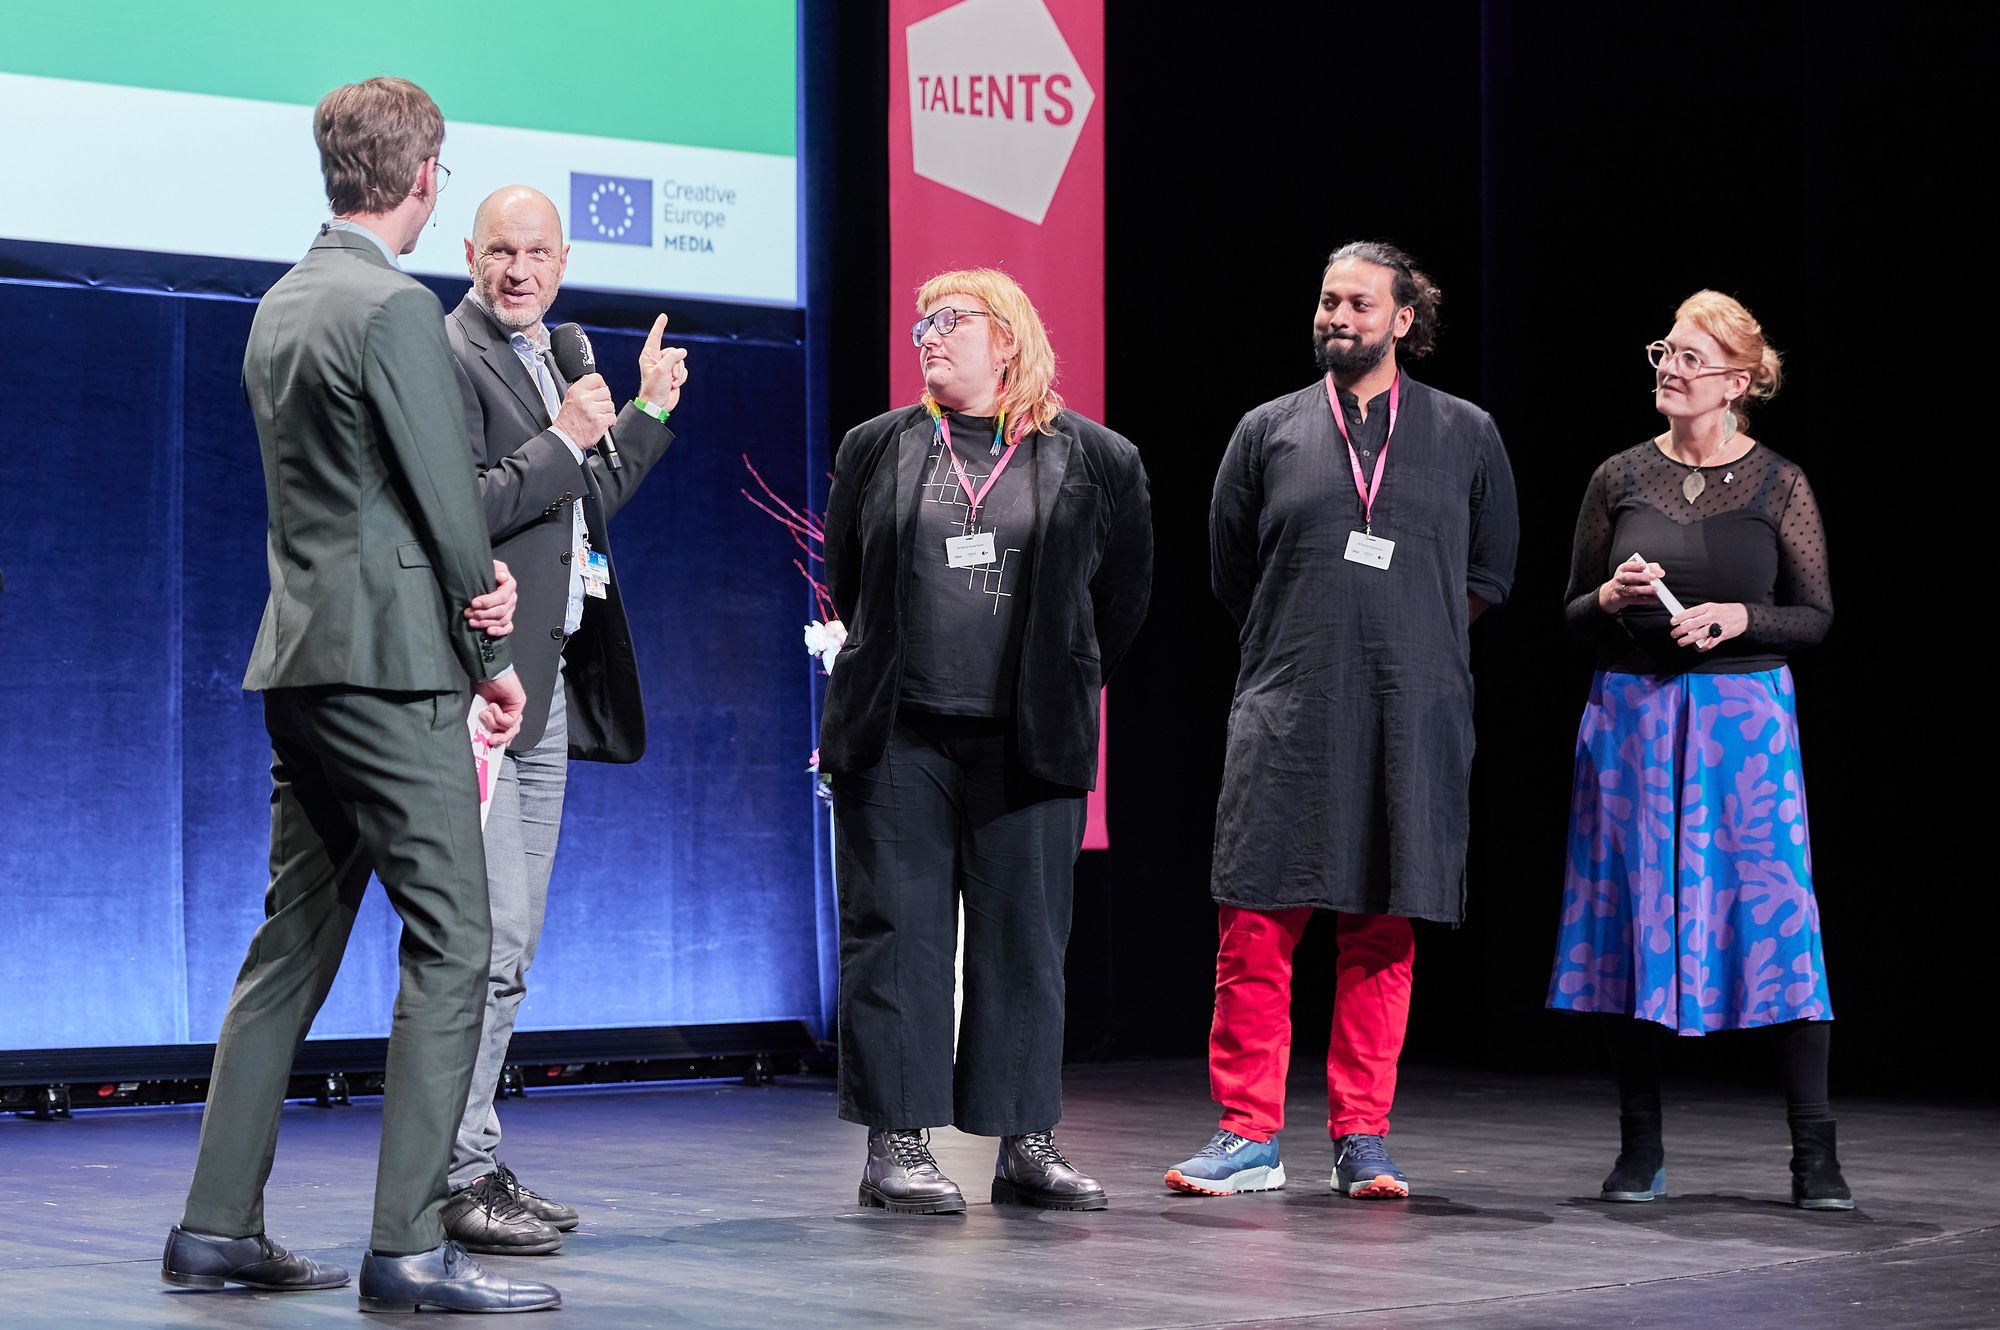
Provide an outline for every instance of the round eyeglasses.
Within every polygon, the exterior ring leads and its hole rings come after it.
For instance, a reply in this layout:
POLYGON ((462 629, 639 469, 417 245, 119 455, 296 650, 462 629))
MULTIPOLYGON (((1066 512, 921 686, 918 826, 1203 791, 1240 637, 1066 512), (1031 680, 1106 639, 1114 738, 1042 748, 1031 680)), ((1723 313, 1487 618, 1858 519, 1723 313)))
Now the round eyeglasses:
POLYGON ((1697 378, 1707 374, 1737 372, 1738 367, 1727 365, 1711 366, 1693 350, 1675 348, 1666 341, 1656 341, 1647 345, 1645 350, 1648 361, 1657 370, 1663 370, 1682 378, 1697 378))
POLYGON ((916 321, 911 330, 913 344, 920 347, 927 332, 934 327, 942 335, 952 334, 961 318, 993 317, 986 311, 958 309, 946 306, 916 321))

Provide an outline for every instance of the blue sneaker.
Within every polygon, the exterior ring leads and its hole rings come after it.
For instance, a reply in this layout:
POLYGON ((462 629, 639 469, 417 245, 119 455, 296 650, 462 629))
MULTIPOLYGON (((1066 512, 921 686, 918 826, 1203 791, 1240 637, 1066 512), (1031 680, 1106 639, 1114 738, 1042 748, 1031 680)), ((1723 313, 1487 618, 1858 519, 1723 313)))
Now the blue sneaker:
POLYGON ((1172 1189, 1195 1194, 1220 1196, 1249 1191, 1283 1189, 1286 1181, 1275 1138, 1265 1142, 1254 1141, 1226 1130, 1219 1130, 1204 1148, 1166 1173, 1165 1184, 1172 1189))
POLYGON ((1331 1185, 1334 1191, 1355 1198, 1398 1198, 1410 1195, 1407 1179, 1389 1154, 1381 1136, 1357 1133, 1335 1138, 1336 1160, 1331 1185))

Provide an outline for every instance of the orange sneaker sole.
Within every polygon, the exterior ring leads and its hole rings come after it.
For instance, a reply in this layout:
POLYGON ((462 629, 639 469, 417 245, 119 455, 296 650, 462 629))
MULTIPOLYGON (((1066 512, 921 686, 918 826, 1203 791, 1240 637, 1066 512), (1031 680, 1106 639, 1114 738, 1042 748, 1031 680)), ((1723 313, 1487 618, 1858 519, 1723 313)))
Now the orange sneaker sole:
POLYGON ((1407 1184, 1386 1175, 1379 1175, 1374 1179, 1355 1189, 1346 1190, 1345 1195, 1359 1199, 1405 1198, 1410 1194, 1407 1184))
POLYGON ((1172 1189, 1187 1193, 1210 1196, 1226 1196, 1236 1194, 1232 1192, 1218 1190, 1204 1186, 1185 1177, 1178 1169, 1167 1171, 1164 1178, 1165 1185, 1172 1189))

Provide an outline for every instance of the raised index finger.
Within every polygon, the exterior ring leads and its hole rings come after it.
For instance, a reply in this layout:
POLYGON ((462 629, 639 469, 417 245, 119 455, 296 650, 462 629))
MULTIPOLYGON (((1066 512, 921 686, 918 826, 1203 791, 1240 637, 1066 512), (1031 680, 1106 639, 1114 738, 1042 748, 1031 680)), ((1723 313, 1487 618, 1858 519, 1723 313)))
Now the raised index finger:
POLYGON ((655 356, 660 352, 663 336, 669 320, 665 313, 661 313, 656 318, 645 343, 644 352, 647 356, 655 356))

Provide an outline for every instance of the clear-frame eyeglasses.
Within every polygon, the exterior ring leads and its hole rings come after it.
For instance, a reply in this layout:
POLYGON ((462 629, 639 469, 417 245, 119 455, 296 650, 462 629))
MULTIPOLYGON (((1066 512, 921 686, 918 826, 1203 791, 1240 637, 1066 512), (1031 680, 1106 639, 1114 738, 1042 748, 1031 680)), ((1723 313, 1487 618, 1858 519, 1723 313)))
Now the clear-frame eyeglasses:
POLYGON ((1667 342, 1663 340, 1650 343, 1645 347, 1646 358, 1655 370, 1662 369, 1679 377, 1693 379, 1708 374, 1738 372, 1738 367, 1727 365, 1710 366, 1698 353, 1688 349, 1677 349, 1667 342))

